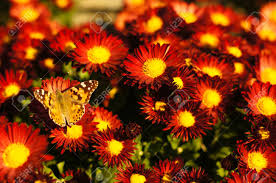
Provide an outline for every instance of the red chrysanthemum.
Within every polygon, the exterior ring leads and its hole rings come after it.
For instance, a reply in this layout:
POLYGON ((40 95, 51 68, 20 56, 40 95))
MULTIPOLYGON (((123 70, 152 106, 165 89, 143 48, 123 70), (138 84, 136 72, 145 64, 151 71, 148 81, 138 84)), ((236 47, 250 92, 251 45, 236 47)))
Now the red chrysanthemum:
POLYGON ((276 10, 276 2, 269 2, 265 4, 264 4, 260 11, 261 15, 260 19, 261 17, 261 19, 265 19, 264 21, 268 21, 266 19, 267 19, 273 23, 274 24, 276 24, 275 12, 276 10))
POLYGON ((116 173, 116 178, 117 182, 122 183, 133 183, 137 182, 152 183, 157 183, 159 182, 157 177, 151 169, 146 169, 145 170, 144 165, 137 164, 133 164, 135 165, 130 164, 125 168, 119 168, 119 173, 116 173))
POLYGON ((36 22, 34 23, 28 23, 23 25, 23 26, 18 33, 18 39, 34 39, 42 41, 42 40, 47 39, 51 36, 51 32, 49 27, 48 26, 45 22, 36 22))
POLYGON ((276 83, 276 76, 275 78, 276 72, 276 55, 272 53, 268 54, 263 54, 261 55, 258 63, 257 64, 255 71, 256 71, 257 79, 264 83, 269 82, 271 83, 269 84, 275 85, 276 83))
POLYGON ((232 91, 232 87, 230 83, 227 83, 219 78, 217 75, 216 77, 210 78, 211 77, 206 77, 200 78, 199 82, 197 83, 195 93, 193 97, 195 101, 200 102, 201 104, 200 108, 208 110, 210 115, 211 115, 216 118, 218 117, 223 120, 224 118, 223 112, 224 113, 226 109, 226 108, 230 103, 226 102, 229 100, 229 95, 231 95, 232 91))
POLYGON ((205 170, 200 167, 199 169, 192 168, 192 170, 190 172, 184 169, 182 169, 182 172, 180 176, 181 177, 180 180, 181 183, 185 183, 198 182, 207 182, 205 183, 211 182, 210 179, 205 171, 205 170))
POLYGON ((58 145, 55 147, 59 148, 62 147, 61 154, 63 154, 67 148, 70 152, 75 151, 73 152, 79 151, 83 151, 84 149, 88 149, 88 143, 89 143, 92 136, 94 134, 95 128, 94 124, 85 122, 79 122, 76 124, 71 126, 70 128, 68 125, 66 129, 62 128, 56 128, 52 130, 51 129, 51 133, 50 138, 54 138, 53 139, 51 143, 53 144, 55 143, 58 145))
POLYGON ((0 104, 9 98, 10 98, 17 95, 20 91, 22 89, 26 89, 30 87, 32 83, 32 80, 29 80, 28 81, 26 72, 22 71, 5 70, 5 75, 0 75, 0 104))
POLYGON ((101 107, 96 107, 92 112, 92 113, 94 116, 93 120, 91 120, 95 123, 97 123, 96 127, 97 129, 97 131, 103 131, 108 129, 114 130, 119 128, 123 125, 122 124, 120 120, 117 115, 113 115, 113 113, 101 107))
POLYGON ((25 124, 18 125, 17 123, 12 123, 14 124, 9 124, 4 126, 0 126, 0 180, 2 181, 6 180, 9 182, 15 181, 15 178, 19 178, 21 173, 26 169, 30 167, 32 168, 31 172, 36 168, 41 167, 41 162, 47 160, 47 156, 45 156, 48 144, 46 136, 39 135, 39 129, 33 131, 33 126, 26 127, 28 126, 25 124))
POLYGON ((205 108, 204 110, 199 109, 199 104, 191 102, 187 102, 183 107, 174 113, 171 119, 172 120, 166 121, 166 123, 167 127, 163 130, 168 130, 172 129, 171 133, 176 137, 178 138, 179 137, 183 139, 183 141, 187 141, 191 138, 202 137, 200 136, 205 135, 205 130, 209 129, 212 124, 212 119, 208 116, 208 112, 205 108))
POLYGON ((149 88, 159 88, 164 82, 168 81, 168 75, 167 70, 171 67, 177 67, 181 58, 177 52, 174 48, 166 44, 161 46, 159 44, 155 45, 148 45, 143 46, 139 46, 139 48, 134 50, 134 55, 128 55, 126 61, 124 61, 124 66, 127 72, 125 75, 132 81, 132 85, 138 83, 140 88, 146 85, 149 88))
POLYGON ((134 148, 135 142, 132 140, 120 140, 115 137, 115 132, 110 130, 111 129, 107 129, 106 131, 96 133, 92 140, 94 141, 95 145, 92 146, 96 149, 92 151, 95 152, 100 156, 100 160, 102 159, 105 165, 111 166, 112 167, 116 165, 116 166, 120 166, 123 164, 129 164, 132 154, 134 153, 135 147, 134 148))
POLYGON ((160 183, 168 183, 174 181, 173 179, 180 170, 182 168, 180 164, 174 161, 168 161, 170 160, 161 161, 160 159, 159 164, 157 164, 153 167, 154 171, 157 175, 156 175, 158 178, 160 183))
POLYGON ((276 87, 275 85, 271 85, 268 83, 265 84, 257 81, 255 81, 253 85, 249 88, 249 91, 244 94, 244 97, 248 104, 248 108, 250 109, 249 114, 253 115, 254 116, 264 116, 270 118, 274 118, 276 114, 276 87))
POLYGON ((230 63, 226 62, 225 59, 221 59, 217 57, 209 55, 204 55, 201 55, 197 58, 196 58, 192 61, 196 67, 197 68, 203 73, 208 75, 211 77, 219 76, 221 78, 227 80, 229 80, 233 78, 234 70, 234 66, 230 63))
POLYGON ((12 3, 20 5, 25 5, 31 3, 37 2, 37 0, 10 0, 12 3))
POLYGON ((70 51, 75 49, 76 47, 77 41, 79 41, 76 37, 76 32, 70 29, 65 28, 59 32, 58 33, 50 43, 50 47, 56 52, 63 52, 64 54, 70 51))
POLYGON ((271 148, 267 147, 263 148, 255 149, 246 148, 243 144, 238 147, 239 157, 239 169, 243 172, 251 171, 255 171, 260 175, 267 175, 271 176, 271 178, 275 179, 276 177, 275 168, 276 170, 276 152, 271 150, 271 148))
POLYGON ((78 65, 84 65, 86 71, 93 72, 97 72, 98 70, 102 73, 104 73, 110 76, 116 71, 127 54, 127 49, 124 45, 123 41, 116 36, 108 35, 104 32, 99 33, 101 34, 93 33, 89 34, 86 38, 85 36, 83 41, 78 42, 75 49, 71 56, 78 65))
POLYGON ((230 177, 226 177, 225 180, 228 183, 270 183, 270 178, 268 176, 264 175, 261 176, 256 173, 256 171, 251 171, 247 173, 232 172, 230 173, 230 177))

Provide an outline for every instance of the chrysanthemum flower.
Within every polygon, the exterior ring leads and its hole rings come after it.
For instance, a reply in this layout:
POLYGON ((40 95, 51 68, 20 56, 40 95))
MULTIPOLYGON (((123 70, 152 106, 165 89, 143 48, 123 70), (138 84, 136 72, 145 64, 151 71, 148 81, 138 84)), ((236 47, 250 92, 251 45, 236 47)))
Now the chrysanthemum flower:
POLYGON ((39 135, 39 129, 33 131, 32 126, 27 127, 27 125, 23 124, 19 125, 16 123, 12 123, 14 124, 9 124, 5 126, 0 126, 0 150, 1 154, 0 159, 0 180, 2 181, 7 180, 12 182, 22 172, 30 165, 31 167, 36 168, 41 166, 41 161, 47 160, 47 156, 43 155, 46 153, 48 143, 46 136, 39 135))
POLYGON ((96 133, 92 140, 96 143, 92 146, 96 149, 92 151, 95 152, 100 156, 100 160, 102 159, 105 165, 111 166, 112 167, 116 165, 116 166, 120 166, 123 164, 128 164, 130 163, 130 159, 133 153, 134 153, 135 148, 134 146, 135 144, 133 140, 119 140, 115 137, 115 133, 109 129, 105 131, 96 133))
POLYGON ((67 10, 71 8, 73 4, 73 1, 71 0, 53 0, 54 4, 59 8, 65 10, 67 10))
MULTIPOLYGON (((50 175, 51 174, 45 174, 47 173, 43 172, 43 168, 38 169, 37 171, 33 171, 33 169, 31 169, 29 170, 31 174, 22 182, 30 183, 32 182, 35 183, 53 183, 57 181, 53 179, 50 175)), ((17 179, 18 182, 20 182, 23 180, 21 179, 17 179)))
POLYGON ((187 141, 191 138, 201 137, 201 136, 206 134, 205 130, 209 129, 212 124, 212 120, 208 115, 208 111, 199 109, 199 105, 195 103, 191 102, 188 102, 180 109, 174 113, 171 119, 172 120, 166 121, 166 123, 167 127, 163 130, 168 130, 172 129, 171 134, 178 138, 179 137, 183 139, 183 141, 187 141))
POLYGON ((61 154, 63 154, 67 148, 70 152, 75 151, 73 152, 80 151, 81 151, 88 148, 88 141, 89 143, 91 137, 94 132, 95 128, 93 124, 91 123, 82 123, 78 122, 76 125, 72 125, 70 128, 68 125, 66 129, 62 128, 56 128, 52 130, 51 129, 51 133, 50 138, 54 138, 53 139, 51 143, 53 144, 55 143, 57 144, 56 148, 62 147, 61 154))
POLYGON ((273 118, 276 114, 276 87, 275 85, 271 85, 267 82, 266 84, 255 81, 253 85, 249 88, 249 90, 244 96, 244 97, 248 104, 249 109, 251 110, 250 113, 254 116, 262 115, 267 117, 269 118, 273 118))
POLYGON ((257 29, 257 34, 261 40, 272 42, 276 41, 276 25, 271 23, 272 22, 268 22, 267 21, 259 23, 261 24, 260 28, 257 29))
POLYGON ((10 0, 12 3, 20 5, 25 5, 31 3, 37 2, 37 0, 10 0))
MULTIPOLYGON (((264 19, 267 19, 273 23, 276 24, 275 11, 276 13, 276 2, 269 2, 265 4, 264 5, 260 10, 261 16, 260 18, 264 19)), ((264 20, 266 21, 268 20, 264 20)))
POLYGON ((30 4, 20 5, 13 5, 10 9, 10 13, 11 17, 16 18, 14 19, 20 20, 26 22, 34 22, 40 20, 46 19, 50 17, 50 13, 48 9, 45 5, 38 3, 28 3, 30 4))
POLYGON ((185 2, 178 1, 174 1, 171 3, 170 4, 172 8, 178 16, 182 18, 185 22, 187 24, 191 24, 197 22, 201 17, 203 13, 203 9, 198 7, 194 4, 193 3, 189 4, 185 2))
POLYGON ((139 102, 139 103, 142 107, 141 106, 142 113, 146 115, 146 117, 145 119, 152 121, 153 125, 155 123, 161 123, 165 121, 165 120, 169 120, 171 115, 172 111, 171 107, 166 103, 168 102, 167 100, 168 96, 163 96, 165 97, 160 96, 160 93, 156 92, 156 94, 154 91, 154 94, 146 93, 146 95, 142 98, 142 102, 139 102))
POLYGON ((216 118, 218 117, 222 119, 223 119, 223 113, 225 110, 228 98, 232 91, 232 87, 230 83, 227 83, 217 77, 209 78, 211 77, 202 77, 204 78, 200 78, 199 82, 198 82, 196 87, 195 94, 193 97, 195 101, 200 102, 201 102, 201 104, 200 108, 208 110, 210 115, 211 115, 216 118))
POLYGON ((228 27, 235 23, 237 20, 237 16, 231 8, 229 8, 219 5, 215 6, 211 6, 206 9, 208 13, 210 21, 215 25, 217 26, 228 27))
POLYGON ((117 115, 113 115, 113 113, 101 107, 96 107, 92 113, 95 117, 94 116, 93 122, 97 123, 96 127, 97 129, 97 131, 103 131, 108 129, 109 127, 112 130, 114 130, 121 127, 122 125, 121 121, 120 120, 117 115))
POLYGON ((170 67, 177 67, 181 58, 178 54, 176 50, 172 47, 168 45, 162 45, 156 44, 158 45, 151 45, 139 46, 139 48, 134 50, 134 55, 127 55, 127 59, 124 63, 125 69, 129 73, 125 74, 128 78, 132 80, 132 85, 138 83, 140 88, 146 85, 147 87, 152 89, 156 88, 158 89, 164 82, 168 81, 167 70, 170 67))
POLYGON ((78 42, 77 46, 74 50, 72 57, 79 65, 85 65, 85 70, 91 72, 95 72, 99 71, 108 75, 109 76, 115 72, 118 68, 124 58, 127 54, 127 49, 124 45, 122 41, 116 36, 108 35, 104 32, 99 34, 95 33, 91 34, 87 37, 85 37, 83 42, 78 42))
POLYGON ((256 68, 256 71, 257 77, 261 82, 266 83, 266 82, 270 82, 270 84, 275 85, 276 83, 276 76, 275 78, 276 72, 276 55, 272 54, 261 54, 259 62, 256 68))
POLYGON ((229 63, 224 60, 226 59, 221 59, 217 57, 209 55, 202 55, 192 61, 197 68, 203 73, 209 75, 207 76, 213 77, 217 76, 223 79, 228 80, 232 79, 232 77, 234 73, 234 66, 229 63))
POLYGON ((119 173, 116 173, 116 179, 118 183, 157 183, 159 182, 157 177, 151 169, 146 169, 145 170, 144 165, 137 164, 133 164, 135 165, 130 164, 125 168, 119 168, 119 173))
POLYGON ((200 167, 199 169, 192 168, 192 169, 189 173, 188 171, 183 169, 180 171, 184 172, 181 174, 181 177, 180 182, 183 183, 200 182, 207 182, 205 183, 211 182, 210 178, 209 177, 205 171, 205 170, 200 167))
POLYGON ((276 178, 275 170, 276 166, 276 152, 273 152, 269 147, 256 149, 247 150, 247 149, 244 145, 240 145, 238 149, 240 162, 239 160, 239 169, 243 170, 244 171, 248 171, 252 170, 253 171, 255 170, 258 174, 262 175, 263 174, 267 174, 271 176, 271 178, 276 178))
POLYGON ((62 175, 63 178, 69 177, 69 176, 73 178, 68 181, 65 182, 71 183, 75 183, 84 182, 82 183, 88 182, 86 183, 91 182, 91 180, 86 173, 86 172, 81 169, 77 169, 77 171, 69 170, 68 170, 63 174, 62 175))
POLYGON ((18 71, 6 70, 4 75, 0 75, 0 104, 9 98, 10 98, 17 95, 20 91, 21 89, 25 89, 30 87, 32 83, 32 80, 29 80, 28 81, 26 72, 22 71, 18 71))
POLYGON ((187 67, 183 66, 185 67, 179 67, 176 71, 171 74, 171 83, 176 89, 186 91, 184 92, 190 93, 192 92, 196 83, 195 75, 192 71, 192 70, 187 67))
POLYGON ((66 29, 61 30, 54 38, 50 43, 50 46, 54 51, 59 52, 67 53, 68 52, 75 49, 76 47, 76 34, 73 30, 65 28, 66 29))
POLYGON ((270 147, 273 149, 275 149, 276 139, 276 127, 274 123, 275 122, 267 122, 267 120, 262 120, 264 121, 259 121, 256 123, 254 123, 252 127, 250 132, 246 132, 247 136, 248 134, 248 139, 245 143, 245 145, 250 146, 251 149, 255 149, 262 148, 270 147))
POLYGON ((37 23, 37 22, 35 23, 30 23, 24 24, 22 28, 20 30, 18 34, 18 39, 36 39, 41 41, 50 37, 51 36, 51 32, 47 24, 44 23, 46 22, 41 22, 37 23))
POLYGON ((256 171, 251 171, 246 173, 232 172, 230 173, 230 177, 226 177, 225 180, 228 183, 260 183, 270 183, 269 179, 271 179, 265 175, 257 175, 256 171))
POLYGON ((210 26, 206 28, 206 26, 204 26, 204 28, 201 27, 199 32, 197 32, 193 35, 194 41, 195 39, 195 44, 201 47, 213 48, 211 49, 213 49, 218 47, 220 43, 220 40, 223 34, 223 31, 219 28, 215 26, 210 26))
POLYGON ((174 177, 180 170, 182 168, 180 164, 173 161, 168 161, 170 160, 161 161, 160 159, 159 164, 157 164, 153 167, 154 171, 157 175, 156 175, 158 178, 160 183, 168 183, 174 181, 173 179, 174 177))

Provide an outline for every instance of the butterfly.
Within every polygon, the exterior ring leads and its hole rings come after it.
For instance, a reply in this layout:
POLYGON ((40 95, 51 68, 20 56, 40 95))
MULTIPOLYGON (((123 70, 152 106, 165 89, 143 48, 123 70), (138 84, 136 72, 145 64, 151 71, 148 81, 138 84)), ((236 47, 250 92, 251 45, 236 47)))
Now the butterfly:
POLYGON ((49 92, 42 89, 35 90, 34 93, 35 98, 41 103, 42 103, 45 109, 49 109, 49 116, 58 126, 64 127, 67 125, 72 126, 81 119, 85 112, 85 104, 89 103, 92 94, 98 86, 98 81, 94 80, 90 80, 79 83, 81 84, 72 87, 64 91, 57 90, 54 92, 49 92))

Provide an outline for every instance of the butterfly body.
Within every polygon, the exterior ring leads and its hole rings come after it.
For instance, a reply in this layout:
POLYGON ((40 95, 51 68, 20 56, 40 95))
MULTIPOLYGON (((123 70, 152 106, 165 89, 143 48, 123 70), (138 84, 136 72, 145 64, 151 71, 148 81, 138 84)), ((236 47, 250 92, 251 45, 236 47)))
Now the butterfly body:
POLYGON ((64 91, 57 90, 54 92, 48 92, 42 89, 37 90, 34 92, 35 98, 43 104, 46 109, 49 109, 49 115, 52 120, 58 125, 63 127, 68 124, 69 126, 73 125, 81 119, 85 112, 85 106, 89 101, 92 94, 97 87, 98 86, 98 82, 94 80, 90 80, 88 81, 82 82, 78 85, 70 88, 64 91))

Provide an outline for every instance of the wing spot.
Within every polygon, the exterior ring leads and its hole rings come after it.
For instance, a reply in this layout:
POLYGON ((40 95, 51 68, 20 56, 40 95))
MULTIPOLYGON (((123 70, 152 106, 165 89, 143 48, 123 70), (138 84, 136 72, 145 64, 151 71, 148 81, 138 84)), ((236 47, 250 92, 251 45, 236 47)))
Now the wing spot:
POLYGON ((82 87, 86 87, 85 83, 83 81, 81 84, 82 87))

